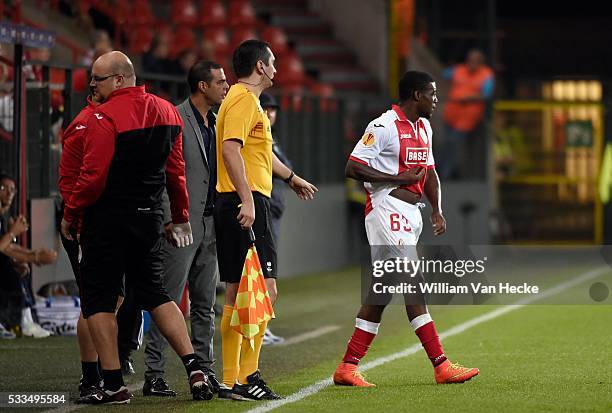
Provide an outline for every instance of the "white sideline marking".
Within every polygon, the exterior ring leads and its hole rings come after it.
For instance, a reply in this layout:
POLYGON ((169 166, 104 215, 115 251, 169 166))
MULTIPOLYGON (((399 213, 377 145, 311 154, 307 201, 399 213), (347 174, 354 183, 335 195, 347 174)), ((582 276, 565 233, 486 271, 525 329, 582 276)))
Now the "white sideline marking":
MULTIPOLYGON (((529 297, 519 300, 515 304, 502 307, 469 320, 456 326, 451 328, 440 334, 440 338, 443 339, 457 335, 477 325, 519 309, 530 303, 553 296, 568 289, 576 286, 610 271, 610 267, 601 267, 581 274, 577 277, 562 283, 543 292, 535 297, 529 297)), ((247 411, 246 413, 265 413, 284 405, 296 402, 316 393, 333 384, 332 378, 326 378, 311 385, 303 388, 281 400, 272 401, 253 409, 247 411)), ((422 349, 421 344, 418 343, 399 352, 383 357, 376 359, 364 364, 359 368, 362 372, 396 360, 416 353, 422 349)))
POLYGON ((340 329, 340 326, 334 325, 327 325, 329 326, 324 326, 311 331, 306 332, 286 339, 285 341, 276 345, 277 346, 286 346, 296 344, 308 340, 313 339, 340 329))

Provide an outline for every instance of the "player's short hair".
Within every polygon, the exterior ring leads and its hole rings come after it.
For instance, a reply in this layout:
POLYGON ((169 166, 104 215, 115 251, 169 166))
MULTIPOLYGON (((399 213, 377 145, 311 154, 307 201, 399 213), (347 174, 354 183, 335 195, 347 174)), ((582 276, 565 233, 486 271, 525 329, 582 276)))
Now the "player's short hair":
POLYGON ((202 81, 210 85, 213 78, 212 69, 221 69, 222 67, 218 64, 212 61, 208 60, 200 60, 195 63, 189 70, 187 77, 187 82, 190 88, 191 93, 195 93, 198 89, 198 83, 202 81))
POLYGON ((399 98, 400 102, 404 102, 413 98, 414 92, 424 90, 431 82, 435 82, 432 76, 425 72, 417 71, 409 71, 404 74, 400 80, 399 85, 399 98))
POLYGON ((0 182, 7 180, 9 180, 13 182, 16 182, 14 178, 12 176, 2 172, 0 172, 0 182))
POLYGON ((234 50, 232 61, 235 74, 237 78, 241 78, 248 77, 254 70, 258 61, 260 60, 267 64, 271 56, 270 51, 270 46, 267 42, 251 39, 243 42, 234 50))

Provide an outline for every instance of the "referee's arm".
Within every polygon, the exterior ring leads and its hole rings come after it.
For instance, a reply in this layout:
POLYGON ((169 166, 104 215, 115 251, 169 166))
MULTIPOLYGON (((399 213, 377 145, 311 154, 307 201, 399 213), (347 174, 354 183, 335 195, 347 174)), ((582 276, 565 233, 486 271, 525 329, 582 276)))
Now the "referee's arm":
POLYGON ((238 194, 241 200, 242 205, 237 218, 240 224, 244 228, 250 228, 255 220, 255 210, 253 197, 246 176, 244 161, 240 151, 242 147, 242 141, 238 138, 230 138, 223 141, 222 146, 222 153, 223 161, 230 179, 238 194))

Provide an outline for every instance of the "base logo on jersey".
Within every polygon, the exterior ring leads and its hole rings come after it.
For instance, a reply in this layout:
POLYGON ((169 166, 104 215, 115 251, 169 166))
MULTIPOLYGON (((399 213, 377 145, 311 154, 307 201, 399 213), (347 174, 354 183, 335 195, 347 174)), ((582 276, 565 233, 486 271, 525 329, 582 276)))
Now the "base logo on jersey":
POLYGON ((370 133, 365 133, 367 134, 364 134, 361 140, 362 144, 367 147, 369 147, 373 146, 375 142, 375 138, 374 134, 370 133))
POLYGON ((428 148, 419 148, 407 147, 406 150, 405 160, 405 164, 422 164, 427 162, 428 154, 428 148))

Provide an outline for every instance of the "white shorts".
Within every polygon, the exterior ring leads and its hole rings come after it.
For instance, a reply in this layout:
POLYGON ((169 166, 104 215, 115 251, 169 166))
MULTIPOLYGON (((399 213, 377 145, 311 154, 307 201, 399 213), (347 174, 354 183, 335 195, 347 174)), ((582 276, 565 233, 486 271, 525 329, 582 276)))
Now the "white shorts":
POLYGON ((365 218, 365 227, 370 246, 379 246, 383 245, 390 246, 416 246, 422 230, 423 222, 419 206, 408 203, 388 195, 383 200, 380 205, 376 206, 365 218))

